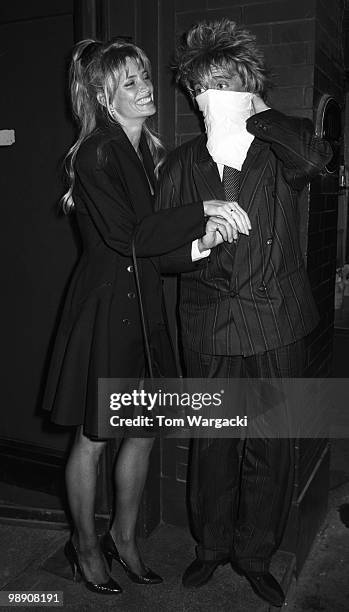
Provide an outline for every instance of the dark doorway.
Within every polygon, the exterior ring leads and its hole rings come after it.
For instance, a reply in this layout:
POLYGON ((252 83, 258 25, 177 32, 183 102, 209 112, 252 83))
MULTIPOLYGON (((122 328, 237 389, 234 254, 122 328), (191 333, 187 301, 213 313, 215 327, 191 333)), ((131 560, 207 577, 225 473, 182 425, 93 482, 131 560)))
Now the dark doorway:
POLYGON ((59 199, 62 193, 62 166, 63 158, 74 137, 73 125, 69 115, 66 96, 66 69, 68 56, 74 41, 74 0, 59 2, 20 2, 2 3, 0 19, 0 60, 3 88, 0 104, 0 130, 13 130, 14 144, 0 147, 2 211, 1 260, 2 296, 1 304, 2 402, 0 436, 1 469, 0 474, 0 501, 5 506, 57 506, 56 487, 68 441, 68 433, 46 426, 39 409, 47 358, 66 284, 77 258, 78 247, 70 221, 59 213, 59 199))

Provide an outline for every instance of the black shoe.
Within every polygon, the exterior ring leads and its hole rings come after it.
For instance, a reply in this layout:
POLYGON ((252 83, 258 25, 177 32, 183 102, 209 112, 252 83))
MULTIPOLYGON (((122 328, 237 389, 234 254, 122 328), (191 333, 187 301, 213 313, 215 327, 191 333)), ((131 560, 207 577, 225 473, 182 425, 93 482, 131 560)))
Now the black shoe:
POLYGON ((211 561, 207 561, 196 558, 187 568, 184 573, 182 579, 182 583, 184 587, 191 588, 195 587, 197 588, 202 586, 208 582, 219 565, 223 565, 228 563, 229 559, 223 559, 211 561))
POLYGON ((254 592, 261 598, 270 604, 277 607, 282 607, 285 601, 285 596, 281 587, 273 575, 268 572, 262 573, 251 573, 244 571, 240 572, 244 575, 249 582, 254 592))
POLYGON ((70 540, 65 544, 64 552, 72 568, 73 574, 73 580, 76 581, 80 576, 83 581, 87 589, 91 590, 90 591, 102 594, 117 594, 122 592, 122 589, 119 584, 110 577, 108 581, 104 583, 94 583, 87 580, 83 570, 80 564, 77 552, 71 540, 70 540))
POLYGON ((110 533, 108 531, 101 539, 101 548, 110 569, 111 569, 113 559, 120 563, 127 575, 133 582, 140 584, 157 584, 163 582, 163 578, 148 568, 146 568, 146 573, 141 575, 134 572, 131 569, 127 564, 120 556, 114 541, 110 533))

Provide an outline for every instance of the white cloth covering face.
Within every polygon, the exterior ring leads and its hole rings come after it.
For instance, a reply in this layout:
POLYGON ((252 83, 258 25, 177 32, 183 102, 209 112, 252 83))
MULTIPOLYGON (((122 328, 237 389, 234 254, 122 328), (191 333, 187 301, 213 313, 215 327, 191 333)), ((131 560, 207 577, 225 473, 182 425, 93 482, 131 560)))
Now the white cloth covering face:
POLYGON ((249 148, 254 138, 255 137, 246 130, 246 120, 252 115, 252 104, 253 94, 246 92, 225 91, 212 89, 208 89, 196 97, 197 104, 203 114, 204 118, 207 136, 207 148, 214 161, 218 164, 223 164, 240 170, 245 160, 249 148))

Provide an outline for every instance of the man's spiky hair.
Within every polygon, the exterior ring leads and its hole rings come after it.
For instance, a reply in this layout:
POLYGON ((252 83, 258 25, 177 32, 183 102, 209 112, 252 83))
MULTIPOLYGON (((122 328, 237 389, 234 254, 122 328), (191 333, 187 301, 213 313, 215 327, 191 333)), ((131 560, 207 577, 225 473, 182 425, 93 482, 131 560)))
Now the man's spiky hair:
POLYGON ((264 62, 263 54, 256 44, 254 34, 240 27, 234 22, 226 18, 220 20, 200 22, 189 29, 182 37, 177 46, 174 66, 177 82, 181 84, 192 94, 192 84, 201 81, 210 74, 212 67, 225 68, 229 74, 229 69, 237 71, 247 91, 264 96, 268 83, 269 78, 264 62))

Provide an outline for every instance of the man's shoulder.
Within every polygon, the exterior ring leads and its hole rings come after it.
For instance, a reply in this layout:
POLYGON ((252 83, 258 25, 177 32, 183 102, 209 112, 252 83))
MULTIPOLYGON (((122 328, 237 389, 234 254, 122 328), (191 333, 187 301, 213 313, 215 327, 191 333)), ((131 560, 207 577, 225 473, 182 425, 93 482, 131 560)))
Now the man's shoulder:
POLYGON ((186 141, 176 148, 169 153, 167 157, 166 164, 171 167, 177 164, 187 163, 195 161, 198 159, 201 153, 205 148, 206 144, 206 134, 200 134, 200 135, 190 140, 186 141))

